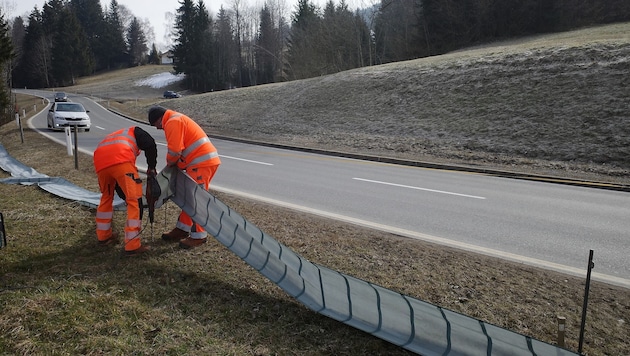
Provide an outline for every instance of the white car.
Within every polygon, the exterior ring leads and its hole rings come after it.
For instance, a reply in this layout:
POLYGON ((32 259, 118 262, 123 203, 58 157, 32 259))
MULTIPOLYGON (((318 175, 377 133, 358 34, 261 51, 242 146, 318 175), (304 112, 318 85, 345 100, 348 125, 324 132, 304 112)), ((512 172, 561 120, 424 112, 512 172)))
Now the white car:
POLYGON ((47 118, 47 127, 53 130, 62 130, 66 127, 75 127, 83 129, 87 132, 91 129, 91 120, 87 113, 90 111, 85 109, 82 104, 71 102, 54 102, 49 110, 47 118))

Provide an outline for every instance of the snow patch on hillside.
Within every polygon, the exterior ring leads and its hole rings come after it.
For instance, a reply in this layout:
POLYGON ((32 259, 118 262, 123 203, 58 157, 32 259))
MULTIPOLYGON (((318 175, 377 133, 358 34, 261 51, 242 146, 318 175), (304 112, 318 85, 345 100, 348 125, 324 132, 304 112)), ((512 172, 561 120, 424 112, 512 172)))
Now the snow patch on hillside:
POLYGON ((149 77, 135 82, 135 86, 147 86, 153 88, 161 88, 174 83, 182 80, 185 78, 185 74, 181 73, 182 74, 175 75, 169 72, 165 72, 161 73, 155 74, 149 77))

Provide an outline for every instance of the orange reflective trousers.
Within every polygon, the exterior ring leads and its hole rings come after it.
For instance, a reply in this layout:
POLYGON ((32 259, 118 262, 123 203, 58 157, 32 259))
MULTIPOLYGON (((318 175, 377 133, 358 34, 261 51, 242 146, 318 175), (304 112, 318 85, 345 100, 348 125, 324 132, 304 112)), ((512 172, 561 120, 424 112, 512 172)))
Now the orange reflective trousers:
POLYGON ((127 220, 125 226, 125 251, 132 251, 141 247, 140 235, 141 227, 139 199, 142 197, 142 181, 139 176, 136 166, 128 162, 124 162, 104 169, 97 173, 100 190, 102 194, 101 199, 96 214, 96 232, 99 241, 104 241, 111 237, 112 233, 113 203, 116 183, 118 184, 126 196, 127 214, 127 220))
MULTIPOLYGON (((209 190, 210 183, 219 166, 220 165, 208 166, 194 167, 186 169, 185 173, 195 180, 199 186, 203 186, 206 191, 209 190)), ((207 236, 207 232, 198 224, 194 223, 192 219, 189 215, 182 211, 179 216, 176 226, 178 228, 185 231, 190 232, 190 237, 198 239, 204 238, 207 236)))

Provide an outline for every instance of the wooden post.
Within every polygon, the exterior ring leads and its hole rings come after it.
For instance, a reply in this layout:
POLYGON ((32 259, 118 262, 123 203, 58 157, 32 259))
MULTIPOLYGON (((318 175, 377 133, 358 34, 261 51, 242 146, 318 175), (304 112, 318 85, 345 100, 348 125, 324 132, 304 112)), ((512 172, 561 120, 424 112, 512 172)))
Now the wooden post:
POLYGON ((558 316, 557 318, 558 324, 557 345, 560 347, 564 348, 565 346, 565 332, 566 318, 564 317, 558 316))
POLYGON ((20 119, 19 114, 15 114, 18 127, 20 131, 21 143, 24 143, 24 139, 23 128, 21 124, 21 120, 20 119))

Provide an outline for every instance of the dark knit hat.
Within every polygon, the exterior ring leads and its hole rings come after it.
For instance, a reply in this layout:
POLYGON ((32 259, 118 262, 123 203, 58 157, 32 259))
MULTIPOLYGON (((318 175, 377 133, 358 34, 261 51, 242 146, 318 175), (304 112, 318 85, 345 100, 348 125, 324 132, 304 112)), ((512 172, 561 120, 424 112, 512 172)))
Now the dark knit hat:
POLYGON ((154 125, 157 120, 163 117, 164 113, 166 112, 166 108, 159 106, 154 106, 149 109, 148 114, 148 118, 150 125, 154 125))

